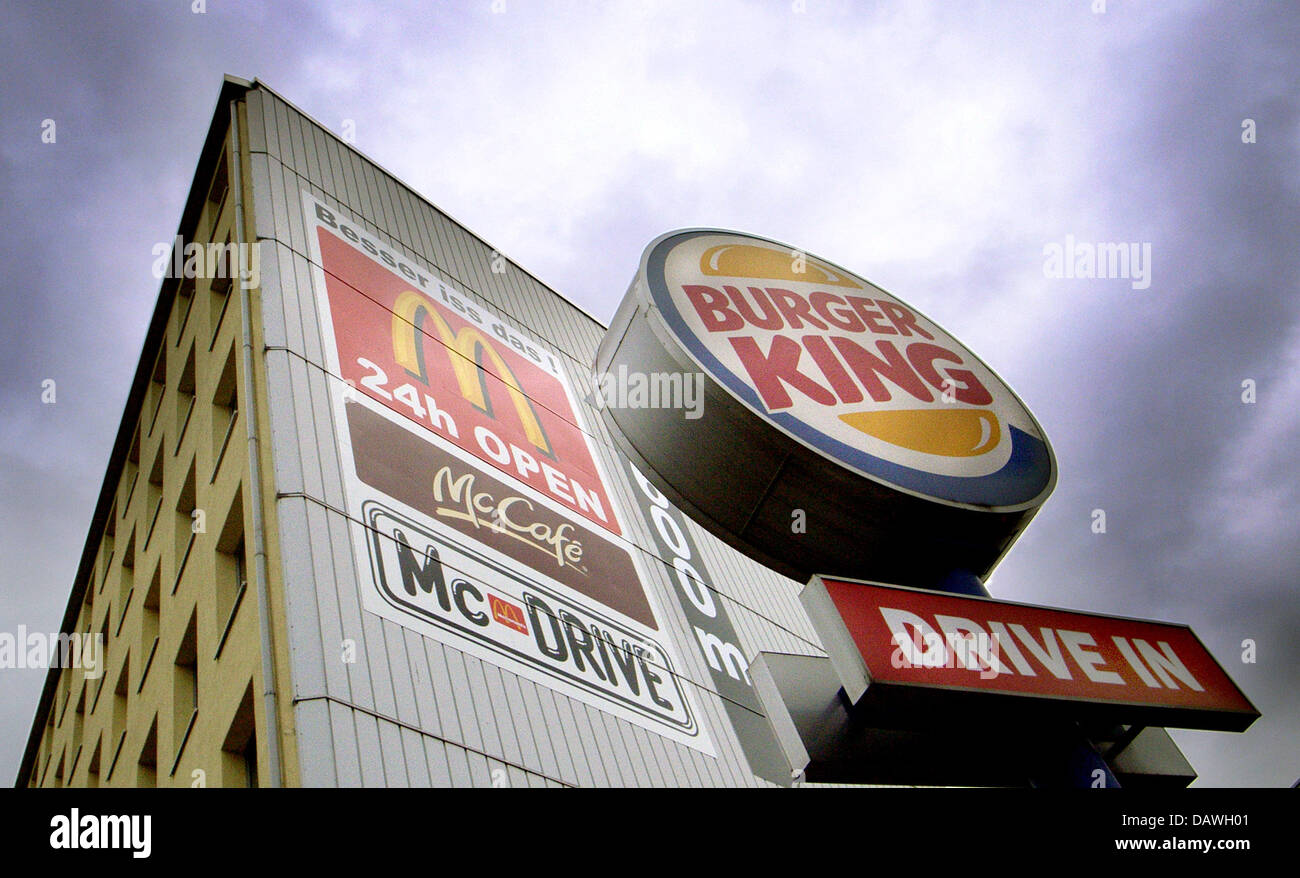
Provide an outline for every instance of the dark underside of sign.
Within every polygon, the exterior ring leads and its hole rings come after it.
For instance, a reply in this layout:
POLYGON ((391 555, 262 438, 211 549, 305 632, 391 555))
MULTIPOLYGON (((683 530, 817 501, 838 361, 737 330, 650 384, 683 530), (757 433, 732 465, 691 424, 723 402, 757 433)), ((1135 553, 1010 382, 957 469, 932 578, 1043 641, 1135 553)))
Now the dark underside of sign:
POLYGON ((996 698, 961 699, 945 689, 939 698, 928 701, 898 687, 879 687, 875 700, 865 698, 851 707, 827 658, 761 653, 752 666, 765 709, 783 720, 793 769, 803 768, 803 778, 809 782, 966 786, 1026 786, 1051 772, 1070 743, 1082 737, 1101 750, 1123 787, 1185 787, 1197 776, 1161 727, 1147 728, 1128 712, 1125 724, 1100 718, 1082 720, 1067 710, 1056 712, 996 698))
POLYGON ((1136 705, 1129 702, 1112 703, 1042 697, 935 686, 889 684, 875 680, 854 708, 854 715, 869 721, 905 717, 910 725, 923 728, 949 722, 954 715, 961 716, 964 721, 994 723, 1000 722, 1031 723, 1042 719, 1086 722, 1093 724, 1133 724, 1234 732, 1245 731, 1259 716, 1230 711, 1172 707, 1165 705, 1136 705))

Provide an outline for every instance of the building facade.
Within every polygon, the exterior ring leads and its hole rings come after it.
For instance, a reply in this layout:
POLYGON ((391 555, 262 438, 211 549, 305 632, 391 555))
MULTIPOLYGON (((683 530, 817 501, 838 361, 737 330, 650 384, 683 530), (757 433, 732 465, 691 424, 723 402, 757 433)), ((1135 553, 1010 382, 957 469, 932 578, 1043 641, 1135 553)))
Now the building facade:
POLYGON ((444 785, 449 786, 761 786, 790 781, 748 678, 744 659, 761 649, 816 656, 821 651, 797 600, 798 586, 722 545, 672 509, 618 454, 596 415, 591 363, 605 328, 263 85, 226 79, 175 243, 158 260, 165 276, 61 630, 102 635, 102 674, 55 667, 49 673, 17 783, 32 786, 444 785))
MULTIPOLYGON (((744 556, 686 518, 619 451, 598 411, 610 402, 672 407, 688 418, 702 401, 681 376, 592 374, 605 327, 260 83, 225 79, 176 239, 155 253, 162 285, 61 629, 99 637, 104 654, 97 670, 52 666, 29 735, 18 786, 790 786, 803 778, 790 750, 791 720, 774 712, 772 667, 804 667, 821 686, 829 663, 793 581, 744 556)), ((1018 746, 1003 746, 997 771, 960 775, 977 750, 934 773, 910 771, 953 742, 930 734, 908 750, 895 730, 870 735, 848 722, 875 752, 855 782, 1030 783, 1018 746)), ((1125 781, 1147 776, 1185 785, 1194 775, 1163 729, 1115 726, 1090 730, 1092 744, 1110 744, 1110 766, 1125 781)))
MULTIPOLYGON (((234 786, 256 784, 266 762, 257 726, 266 723, 253 693, 262 691, 259 608, 247 589, 251 467, 245 425, 255 401, 247 395, 239 282, 224 261, 220 271, 198 271, 165 279, 106 476, 62 630, 100 635, 104 649, 98 674, 76 668, 51 669, 19 782, 39 786, 166 786, 196 781, 234 786)), ((231 186, 248 182, 230 171, 239 157, 223 109, 210 134, 181 226, 185 241, 205 244, 235 242, 237 197, 231 186)))

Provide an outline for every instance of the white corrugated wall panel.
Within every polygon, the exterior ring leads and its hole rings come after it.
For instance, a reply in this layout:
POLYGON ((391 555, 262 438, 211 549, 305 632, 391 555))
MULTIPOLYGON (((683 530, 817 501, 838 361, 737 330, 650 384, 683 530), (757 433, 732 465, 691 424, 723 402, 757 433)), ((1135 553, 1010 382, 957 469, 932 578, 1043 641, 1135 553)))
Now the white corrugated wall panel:
MULTIPOLYGON (((304 782, 323 785, 490 785, 503 777, 509 785, 765 786, 751 773, 679 607, 668 565, 658 557, 619 457, 590 403, 590 363, 603 329, 506 258, 504 273, 493 273, 491 248, 267 91, 253 91, 247 98, 257 234, 264 247, 263 313, 267 343, 266 366, 286 597, 299 742, 313 752, 301 754, 304 782), (375 615, 362 608, 351 530, 362 526, 347 517, 330 397, 341 378, 327 373, 300 198, 303 189, 340 208, 396 252, 444 277, 479 306, 549 344, 568 375, 631 549, 643 557, 647 590, 679 665, 674 670, 689 688, 717 755, 712 757, 375 615), (355 644, 355 662, 344 662, 345 641, 355 644)), ((724 602, 748 655, 761 648, 815 654, 821 651, 797 603, 798 585, 749 562, 692 524, 691 531, 719 600, 724 602)))

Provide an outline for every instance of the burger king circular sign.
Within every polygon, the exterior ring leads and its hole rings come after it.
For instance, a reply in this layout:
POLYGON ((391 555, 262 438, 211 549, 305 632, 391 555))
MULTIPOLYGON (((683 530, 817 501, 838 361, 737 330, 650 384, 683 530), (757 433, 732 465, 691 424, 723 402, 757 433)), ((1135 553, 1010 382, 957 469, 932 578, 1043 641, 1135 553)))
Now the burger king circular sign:
POLYGON ((847 573, 933 587, 933 580, 957 569, 985 576, 1055 485, 1055 461, 1045 435, 1024 404, 983 362, 929 318, 889 293, 832 263, 766 238, 720 230, 698 229, 665 233, 646 248, 635 281, 597 355, 598 403, 616 441, 690 514, 727 541, 789 574, 847 573), (695 410, 673 404, 672 395, 598 392, 635 382, 672 390, 676 374, 683 389, 700 384, 703 403, 695 410))

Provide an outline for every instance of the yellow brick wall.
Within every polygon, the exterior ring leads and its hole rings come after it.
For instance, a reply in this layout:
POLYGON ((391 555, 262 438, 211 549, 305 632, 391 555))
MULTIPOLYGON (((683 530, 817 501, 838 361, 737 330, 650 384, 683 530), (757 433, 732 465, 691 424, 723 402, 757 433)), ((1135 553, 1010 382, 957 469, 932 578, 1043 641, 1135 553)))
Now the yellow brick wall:
MULTIPOLYGON (((154 371, 109 518, 98 535, 99 550, 76 630, 105 635, 101 674, 96 680, 77 668, 62 669, 30 780, 32 786, 244 786, 250 783, 242 750, 254 734, 257 780, 265 782, 268 768, 257 593, 254 571, 246 420, 253 402, 266 411, 260 375, 257 401, 245 397, 239 278, 227 284, 207 277, 162 281, 179 287, 161 346, 144 352, 154 371), (197 680, 197 707, 193 704, 194 676, 197 680)), ((184 231, 185 243, 236 240, 230 132, 197 228, 184 231)), ((266 478, 269 590, 278 597, 273 494, 266 478)), ((287 655, 277 639, 277 676, 284 680, 279 694, 287 692, 287 655)), ((282 696, 281 724, 286 730, 293 717, 282 696)), ((262 444, 263 473, 270 471, 266 442, 262 444)), ((245 184, 246 215, 251 228, 251 200, 245 184)), ((297 776, 286 758, 285 783, 297 776)), ((283 619, 273 599, 272 616, 283 619)))

